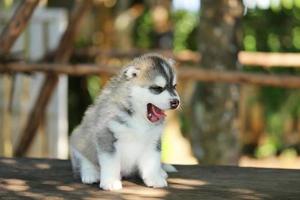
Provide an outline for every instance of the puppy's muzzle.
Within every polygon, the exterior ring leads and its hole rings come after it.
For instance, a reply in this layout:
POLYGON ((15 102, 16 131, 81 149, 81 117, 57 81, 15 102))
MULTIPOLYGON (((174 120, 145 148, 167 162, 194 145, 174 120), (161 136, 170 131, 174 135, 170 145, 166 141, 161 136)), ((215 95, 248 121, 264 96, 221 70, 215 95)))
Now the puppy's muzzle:
POLYGON ((170 108, 172 109, 176 109, 179 105, 179 100, 178 99, 174 99, 170 101, 170 108))

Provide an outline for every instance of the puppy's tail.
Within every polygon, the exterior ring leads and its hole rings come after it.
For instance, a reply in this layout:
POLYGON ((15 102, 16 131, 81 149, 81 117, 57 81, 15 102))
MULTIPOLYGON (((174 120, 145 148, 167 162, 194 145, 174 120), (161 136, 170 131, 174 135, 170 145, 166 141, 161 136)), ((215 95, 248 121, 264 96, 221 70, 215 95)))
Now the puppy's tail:
POLYGON ((167 164, 163 163, 162 166, 163 170, 165 170, 167 172, 171 173, 178 172, 178 171, 173 165, 169 164, 167 164))

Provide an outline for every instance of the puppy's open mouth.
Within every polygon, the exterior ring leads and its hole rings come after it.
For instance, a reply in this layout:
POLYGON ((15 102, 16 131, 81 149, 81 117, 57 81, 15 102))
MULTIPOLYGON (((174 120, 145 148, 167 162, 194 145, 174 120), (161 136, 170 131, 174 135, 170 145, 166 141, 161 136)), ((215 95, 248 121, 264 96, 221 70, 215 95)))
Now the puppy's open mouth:
POLYGON ((166 115, 163 110, 162 110, 154 105, 150 103, 148 103, 147 106, 147 118, 153 123, 158 121, 164 118, 166 115))

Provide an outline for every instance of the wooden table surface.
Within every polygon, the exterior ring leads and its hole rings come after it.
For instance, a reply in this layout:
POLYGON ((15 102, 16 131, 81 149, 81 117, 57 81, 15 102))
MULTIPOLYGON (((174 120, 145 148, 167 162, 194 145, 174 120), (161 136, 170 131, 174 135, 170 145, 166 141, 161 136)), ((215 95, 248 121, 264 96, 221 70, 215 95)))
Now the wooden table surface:
POLYGON ((82 199, 86 200, 103 199, 123 199, 127 200, 146 199, 172 199, 176 200, 209 199, 215 200, 222 199, 254 199, 277 199, 282 200, 295 199, 300 200, 300 170, 267 169, 253 168, 246 168, 222 166, 177 166, 179 172, 170 174, 168 181, 169 185, 168 188, 160 189, 147 188, 140 180, 134 179, 123 181, 123 189, 116 192, 111 192, 103 191, 98 188, 98 184, 88 185, 81 184, 79 180, 73 178, 71 170, 70 161, 62 160, 38 159, 28 159, 24 158, 16 159, 0 158, 0 199, 8 200, 13 199, 82 199))

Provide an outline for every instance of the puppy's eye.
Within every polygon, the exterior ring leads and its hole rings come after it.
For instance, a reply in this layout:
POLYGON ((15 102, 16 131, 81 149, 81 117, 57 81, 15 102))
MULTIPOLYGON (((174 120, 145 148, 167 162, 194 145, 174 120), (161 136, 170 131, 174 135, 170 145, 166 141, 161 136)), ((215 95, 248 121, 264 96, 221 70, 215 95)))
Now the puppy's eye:
POLYGON ((162 91, 163 93, 164 88, 159 86, 152 86, 151 85, 150 90, 157 94, 161 93, 162 91))

